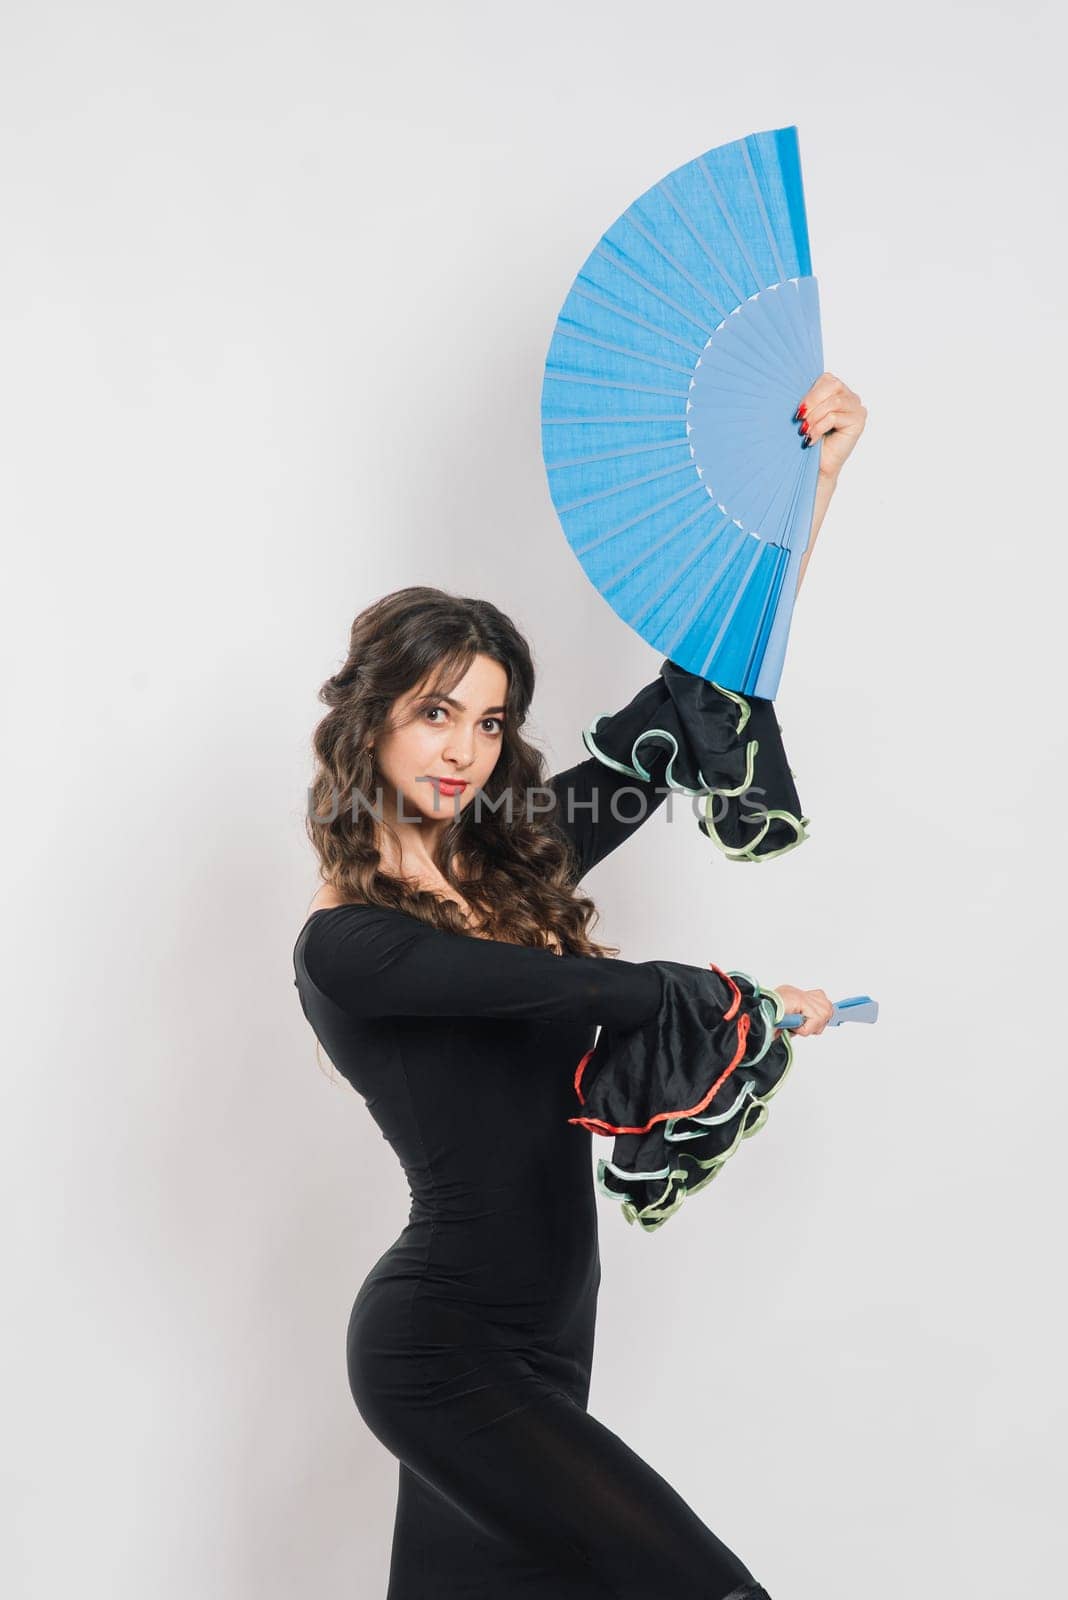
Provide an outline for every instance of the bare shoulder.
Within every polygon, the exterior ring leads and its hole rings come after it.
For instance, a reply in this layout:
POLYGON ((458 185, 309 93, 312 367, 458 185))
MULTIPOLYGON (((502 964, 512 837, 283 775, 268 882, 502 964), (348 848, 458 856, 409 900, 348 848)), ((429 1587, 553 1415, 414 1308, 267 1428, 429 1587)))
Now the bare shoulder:
POLYGON ((331 885, 323 885, 316 893, 308 907, 308 916, 319 910, 327 909, 349 903, 343 900, 331 885))
POLYGON ((316 893, 307 908, 301 930, 301 938, 314 926, 318 926, 320 921, 332 919, 318 917, 320 913, 345 907, 352 908, 360 907, 363 903, 344 899, 330 886, 323 885, 316 893))

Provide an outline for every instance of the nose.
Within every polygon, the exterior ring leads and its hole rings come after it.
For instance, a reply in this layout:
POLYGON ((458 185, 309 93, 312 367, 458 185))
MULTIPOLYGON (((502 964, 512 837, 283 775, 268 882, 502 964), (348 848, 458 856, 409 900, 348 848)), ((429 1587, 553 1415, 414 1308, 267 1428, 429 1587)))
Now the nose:
POLYGON ((443 751, 444 759, 452 765, 458 773, 462 773, 474 762, 474 751, 467 750, 454 743, 443 751))

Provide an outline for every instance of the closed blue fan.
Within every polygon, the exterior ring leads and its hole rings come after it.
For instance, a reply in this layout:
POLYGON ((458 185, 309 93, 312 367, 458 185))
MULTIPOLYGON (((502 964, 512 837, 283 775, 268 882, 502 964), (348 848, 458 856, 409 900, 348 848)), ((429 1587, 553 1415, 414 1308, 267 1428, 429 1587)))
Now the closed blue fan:
POLYGON ((809 542, 820 449, 806 447, 795 418, 797 404, 824 368, 817 287, 811 268, 796 126, 757 133, 712 150, 669 174, 634 202, 604 235, 582 267, 561 310, 548 353, 542 395, 543 450, 551 494, 567 539, 591 581, 620 617, 654 648, 694 674, 742 694, 774 700, 779 687, 801 560, 809 542))

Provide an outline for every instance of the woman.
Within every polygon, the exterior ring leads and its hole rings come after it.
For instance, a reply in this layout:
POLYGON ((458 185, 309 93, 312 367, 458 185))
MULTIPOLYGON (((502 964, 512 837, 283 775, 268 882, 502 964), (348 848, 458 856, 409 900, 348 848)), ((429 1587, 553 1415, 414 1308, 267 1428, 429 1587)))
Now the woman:
MULTIPOLYGON (((698 1104, 709 1085, 762 1060, 774 1085, 789 1063, 789 1039, 772 1022, 792 1010, 807 1016, 793 1037, 822 1033, 832 1008, 825 991, 780 984, 775 992, 712 965, 623 961, 589 935, 597 910, 578 882, 658 808, 671 788, 700 793, 698 778, 735 791, 721 816, 700 826, 729 853, 759 859, 800 843, 804 827, 770 703, 749 701, 748 739, 737 733, 741 700, 665 661, 658 679, 587 734, 591 758, 546 780, 543 757, 521 737, 535 681, 528 645, 494 605, 416 586, 387 596, 355 618, 346 665, 320 691, 330 710, 315 732, 316 771, 308 822, 324 881, 294 948, 295 983, 308 1021, 337 1068, 358 1091, 403 1165, 411 1190, 410 1220, 361 1285, 349 1322, 347 1356, 351 1392, 365 1424, 400 1463, 388 1600, 620 1597, 636 1600, 767 1600, 750 1571, 661 1476, 587 1410, 600 1267, 589 1130, 606 1119, 576 1115, 603 1103, 626 1138, 660 1105, 698 1104), (761 732, 752 790, 740 785, 757 724, 761 732)), ((826 438, 812 539, 865 415, 857 397, 826 373, 805 398, 809 432, 826 438)), ((718 1167, 741 1139, 741 1123, 724 1134, 709 1172, 672 1173, 669 1210, 718 1167)), ((627 1202, 643 1222, 666 1214, 663 1192, 642 1211, 627 1202)))

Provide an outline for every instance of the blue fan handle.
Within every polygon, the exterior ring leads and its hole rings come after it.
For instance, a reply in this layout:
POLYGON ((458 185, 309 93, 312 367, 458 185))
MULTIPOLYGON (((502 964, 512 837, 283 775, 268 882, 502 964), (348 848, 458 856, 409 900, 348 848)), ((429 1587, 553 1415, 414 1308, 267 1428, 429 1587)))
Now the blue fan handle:
MULTIPOLYGON (((846 998, 835 1003, 827 1026, 837 1026, 846 1021, 869 1023, 873 1023, 877 1020, 879 1007, 878 1002, 865 995, 846 998)), ((791 1030, 799 1028, 805 1020, 801 1013, 789 1013, 777 1025, 780 1029, 791 1030)))

